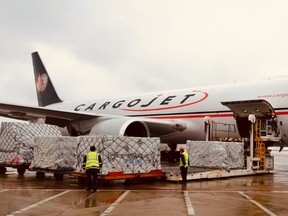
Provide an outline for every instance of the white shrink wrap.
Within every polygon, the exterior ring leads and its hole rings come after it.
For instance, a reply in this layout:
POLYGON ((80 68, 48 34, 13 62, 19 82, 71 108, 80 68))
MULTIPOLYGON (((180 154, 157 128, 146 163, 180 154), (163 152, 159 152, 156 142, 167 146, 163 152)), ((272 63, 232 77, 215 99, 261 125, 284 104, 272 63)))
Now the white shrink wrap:
POLYGON ((190 166, 195 167, 215 168, 232 169, 239 169, 244 167, 244 144, 241 142, 231 142, 209 141, 187 141, 187 152, 189 155, 190 166))
POLYGON ((61 136, 61 132, 57 126, 44 124, 27 123, 17 122, 1 122, 0 139, 0 163, 8 166, 11 165, 30 164, 33 158, 34 137, 39 136, 61 136))
POLYGON ((148 173, 153 170, 161 170, 160 153, 160 142, 159 138, 145 138, 135 137, 113 136, 104 136, 85 136, 79 137, 80 139, 77 150, 77 160, 75 168, 76 172, 83 172, 83 159, 89 150, 90 146, 94 145, 99 153, 100 153, 103 165, 102 168, 102 174, 106 175, 110 173, 121 173, 125 174, 142 173, 148 173))
POLYGON ((79 142, 79 137, 68 137, 64 136, 62 137, 35 137, 34 152, 34 157, 30 166, 30 169, 35 169, 33 170, 41 169, 49 171, 49 170, 54 171, 72 171, 74 166, 76 162, 76 154, 77 146, 79 142))

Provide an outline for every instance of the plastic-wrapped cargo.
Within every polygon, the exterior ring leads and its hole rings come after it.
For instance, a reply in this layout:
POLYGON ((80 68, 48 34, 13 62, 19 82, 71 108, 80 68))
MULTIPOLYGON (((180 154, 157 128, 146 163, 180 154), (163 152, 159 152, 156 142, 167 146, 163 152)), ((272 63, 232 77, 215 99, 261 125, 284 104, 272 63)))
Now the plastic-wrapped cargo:
POLYGON ((42 124, 15 122, 1 122, 0 139, 0 163, 8 166, 12 165, 12 166, 24 164, 30 164, 33 158, 34 137, 39 136, 61 136, 61 133, 58 127, 53 125, 42 124))
POLYGON ((77 160, 75 168, 75 171, 80 172, 84 171, 82 166, 84 157, 87 153, 92 145, 96 146, 96 150, 100 153, 103 164, 102 169, 102 174, 117 173, 127 174, 140 173, 148 173, 154 170, 161 170, 160 155, 160 142, 159 138, 145 138, 135 137, 113 136, 104 136, 85 136, 79 137, 80 140, 77 149, 77 160))
POLYGON ((209 141, 187 141, 187 152, 189 155, 190 166, 195 167, 215 168, 234 169, 239 169, 244 167, 244 143, 240 142, 231 142, 209 141))
POLYGON ((77 146, 79 142, 79 137, 68 137, 64 136, 62 137, 35 137, 34 142, 35 140, 34 149, 34 157, 30 166, 30 169, 40 170, 63 171, 72 171, 74 166, 76 162, 76 154, 77 146))

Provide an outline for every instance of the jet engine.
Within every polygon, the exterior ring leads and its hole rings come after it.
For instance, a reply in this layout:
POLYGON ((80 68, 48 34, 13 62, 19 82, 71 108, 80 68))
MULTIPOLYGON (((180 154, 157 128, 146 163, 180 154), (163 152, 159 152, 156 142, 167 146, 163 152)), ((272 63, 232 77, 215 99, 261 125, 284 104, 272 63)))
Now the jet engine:
POLYGON ((95 135, 99 134, 112 135, 129 136, 140 137, 150 137, 150 132, 148 127, 143 121, 135 119, 123 118, 115 118, 111 119, 108 119, 97 122, 91 129, 89 135, 95 135))

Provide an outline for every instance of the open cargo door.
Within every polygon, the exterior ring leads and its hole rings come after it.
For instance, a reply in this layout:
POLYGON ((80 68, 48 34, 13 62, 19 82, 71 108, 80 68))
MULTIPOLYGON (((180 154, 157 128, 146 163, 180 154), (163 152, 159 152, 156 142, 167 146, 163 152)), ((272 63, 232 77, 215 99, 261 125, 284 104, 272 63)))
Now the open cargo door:
POLYGON ((265 100, 243 100, 241 101, 233 101, 221 102, 222 104, 226 106, 232 111, 237 124, 238 130, 241 137, 245 137, 245 138, 249 137, 249 133, 250 127, 251 122, 247 120, 250 114, 254 114, 256 118, 265 119, 271 119, 273 112, 275 115, 274 109, 271 105, 270 103, 265 100))

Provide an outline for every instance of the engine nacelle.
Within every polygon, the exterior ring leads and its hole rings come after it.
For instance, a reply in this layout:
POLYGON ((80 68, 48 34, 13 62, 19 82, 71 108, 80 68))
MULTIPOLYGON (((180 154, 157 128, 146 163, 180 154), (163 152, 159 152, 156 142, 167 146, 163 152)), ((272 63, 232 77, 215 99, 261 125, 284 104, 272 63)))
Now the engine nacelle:
POLYGON ((98 134, 127 136, 142 137, 150 137, 150 132, 148 127, 145 123, 140 120, 135 119, 123 118, 114 118, 112 119, 107 119, 96 123, 92 128, 89 134, 90 135, 98 135, 98 134))

